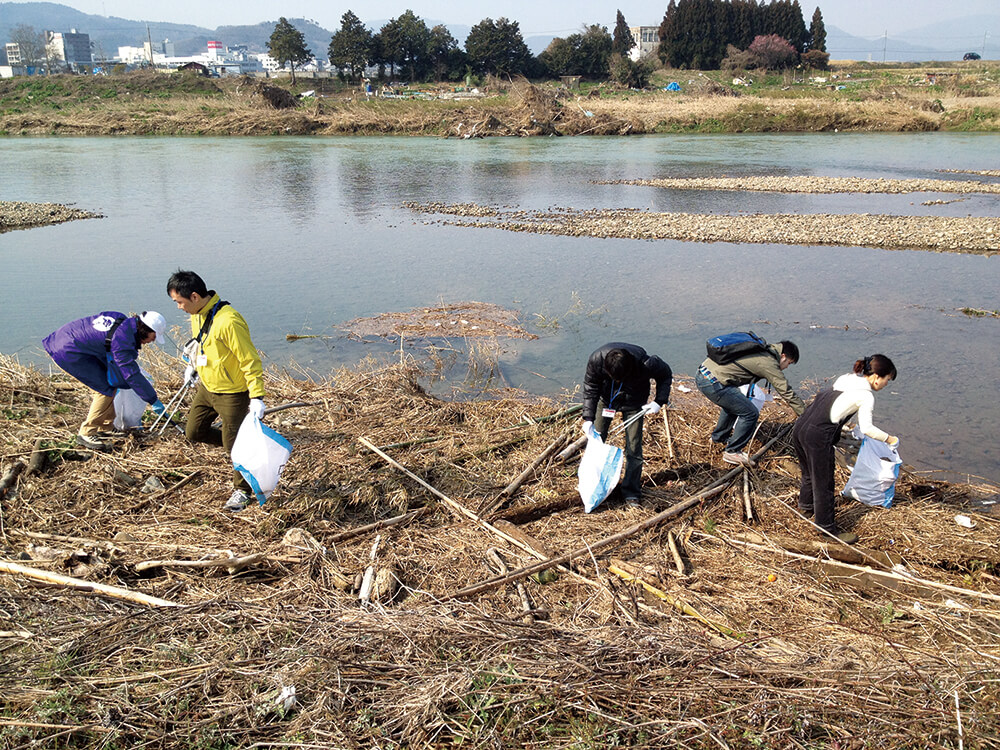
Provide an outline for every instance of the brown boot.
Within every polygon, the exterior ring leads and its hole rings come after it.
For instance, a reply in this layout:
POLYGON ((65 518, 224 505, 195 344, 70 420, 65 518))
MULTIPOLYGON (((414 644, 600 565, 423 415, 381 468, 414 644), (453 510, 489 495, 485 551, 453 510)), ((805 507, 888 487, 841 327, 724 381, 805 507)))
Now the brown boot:
POLYGON ((858 535, 852 532, 844 531, 845 532, 840 532, 835 535, 837 539, 846 544, 851 545, 856 544, 859 540, 858 535))

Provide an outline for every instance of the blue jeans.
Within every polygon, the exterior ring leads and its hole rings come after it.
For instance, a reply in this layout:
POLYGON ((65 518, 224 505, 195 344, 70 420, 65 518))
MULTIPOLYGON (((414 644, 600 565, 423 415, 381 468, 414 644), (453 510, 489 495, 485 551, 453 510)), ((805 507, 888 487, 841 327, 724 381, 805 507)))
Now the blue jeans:
POLYGON ((759 417, 759 412, 750 399, 743 394, 736 385, 727 386, 706 377, 699 371, 695 377, 695 383, 701 392, 711 401, 722 408, 711 438, 715 443, 725 443, 725 450, 731 452, 741 452, 750 441, 759 417))

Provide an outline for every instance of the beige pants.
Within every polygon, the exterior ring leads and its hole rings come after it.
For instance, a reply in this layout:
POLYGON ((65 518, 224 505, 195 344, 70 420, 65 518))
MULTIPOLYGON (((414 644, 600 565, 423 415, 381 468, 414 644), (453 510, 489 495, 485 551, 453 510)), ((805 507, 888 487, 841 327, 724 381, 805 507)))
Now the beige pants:
POLYGON ((100 394, 95 394, 93 398, 87 418, 81 426, 79 434, 85 436, 93 436, 100 432, 112 430, 115 417, 114 402, 114 397, 100 394))

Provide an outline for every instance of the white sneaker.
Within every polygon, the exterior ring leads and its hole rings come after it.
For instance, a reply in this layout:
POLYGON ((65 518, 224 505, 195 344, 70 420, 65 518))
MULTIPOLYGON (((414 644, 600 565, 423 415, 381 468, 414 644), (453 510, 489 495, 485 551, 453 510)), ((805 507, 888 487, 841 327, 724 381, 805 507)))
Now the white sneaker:
POLYGON ((232 512, 239 512, 246 508, 250 502, 250 498, 241 490, 235 490, 223 506, 223 509, 232 512))
POLYGON ((725 463, 749 467, 753 466, 753 463, 746 452, 737 452, 723 451, 722 458, 725 463))

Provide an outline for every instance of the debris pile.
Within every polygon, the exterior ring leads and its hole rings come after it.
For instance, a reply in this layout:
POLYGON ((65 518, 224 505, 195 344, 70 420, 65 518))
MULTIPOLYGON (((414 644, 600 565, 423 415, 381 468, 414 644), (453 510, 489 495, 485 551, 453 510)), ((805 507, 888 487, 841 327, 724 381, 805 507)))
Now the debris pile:
MULTIPOLYGON (((0 358, 0 566, 0 686, 3 696, 2 745, 12 748, 57 741, 70 746, 214 746, 285 745, 359 747, 528 746, 911 747, 998 743, 1000 568, 996 487, 954 485, 904 471, 893 508, 874 510, 844 499, 837 521, 861 536, 858 548, 822 542, 794 510, 798 471, 785 437, 793 414, 781 406, 766 406, 757 467, 748 472, 725 465, 707 439, 716 414, 683 376, 666 417, 645 420, 645 496, 637 509, 613 495, 594 514, 584 514, 575 487, 575 461, 549 449, 579 437, 578 410, 568 399, 528 400, 509 393, 457 403, 428 395, 413 363, 386 365, 368 361, 311 382, 268 371, 268 405, 296 404, 265 418, 295 446, 277 491, 265 505, 231 515, 221 510, 231 469, 220 449, 186 443, 181 435, 116 437, 116 451, 97 455, 78 450, 69 440, 90 402, 86 389, 0 358)), ((182 369, 167 358, 143 356, 160 390, 177 389, 182 369)))

